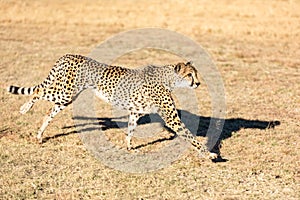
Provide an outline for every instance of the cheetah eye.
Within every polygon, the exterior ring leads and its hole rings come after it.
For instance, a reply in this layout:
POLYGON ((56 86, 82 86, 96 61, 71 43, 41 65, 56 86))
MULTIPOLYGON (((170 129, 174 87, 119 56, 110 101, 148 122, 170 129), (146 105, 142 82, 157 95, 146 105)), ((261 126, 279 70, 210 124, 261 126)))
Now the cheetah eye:
POLYGON ((192 74, 190 73, 186 75, 189 77, 192 77, 192 74))

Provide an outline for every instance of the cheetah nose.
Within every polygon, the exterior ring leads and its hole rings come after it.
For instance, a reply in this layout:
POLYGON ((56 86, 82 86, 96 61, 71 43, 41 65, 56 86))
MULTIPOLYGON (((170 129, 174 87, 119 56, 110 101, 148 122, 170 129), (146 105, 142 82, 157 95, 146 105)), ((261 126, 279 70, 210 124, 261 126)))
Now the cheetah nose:
POLYGON ((200 85, 200 82, 196 82, 198 83, 195 83, 197 87, 200 85))

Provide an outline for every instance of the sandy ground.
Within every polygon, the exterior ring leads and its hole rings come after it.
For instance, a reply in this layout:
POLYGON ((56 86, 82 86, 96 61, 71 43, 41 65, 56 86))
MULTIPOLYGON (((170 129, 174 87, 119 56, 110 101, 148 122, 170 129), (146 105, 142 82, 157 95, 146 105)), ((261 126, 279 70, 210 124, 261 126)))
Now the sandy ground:
MULTIPOLYGON (((0 87, 0 106, 1 110, 0 143, 0 199, 255 199, 300 199, 300 122, 300 42, 300 2, 296 0, 252 1, 241 0, 207 1, 128 1, 55 1, 0 1, 0 87), (226 112, 223 143, 221 150, 222 156, 227 161, 214 163, 208 160, 200 159, 196 152, 191 148, 169 166, 153 172, 145 173, 128 173, 110 168, 94 157, 84 146, 73 125, 72 107, 66 109, 56 117, 45 133, 46 141, 41 145, 36 143, 35 136, 45 114, 52 104, 46 102, 38 102, 30 112, 23 116, 18 113, 19 108, 30 97, 9 95, 6 91, 6 87, 12 84, 26 86, 31 86, 40 82, 45 78, 55 61, 61 56, 67 53, 88 55, 98 44, 120 32, 147 27, 162 28, 178 32, 201 44, 212 57, 222 77, 226 94, 226 112), (281 124, 271 128, 267 126, 275 120, 281 124)), ((149 51, 133 52, 118 59, 117 63, 126 66, 139 66, 149 62, 162 63, 176 61, 178 57, 167 54, 149 51)), ((104 103, 97 101, 98 117, 111 127, 104 133, 121 149, 124 145, 124 129, 115 128, 111 123, 110 107, 104 103)), ((199 104, 200 129, 206 131, 211 114, 211 100, 205 83, 202 79, 203 84, 197 92, 199 104)), ((142 145, 141 152, 155 151, 171 141, 162 141, 147 145, 147 141, 134 140, 142 145)))

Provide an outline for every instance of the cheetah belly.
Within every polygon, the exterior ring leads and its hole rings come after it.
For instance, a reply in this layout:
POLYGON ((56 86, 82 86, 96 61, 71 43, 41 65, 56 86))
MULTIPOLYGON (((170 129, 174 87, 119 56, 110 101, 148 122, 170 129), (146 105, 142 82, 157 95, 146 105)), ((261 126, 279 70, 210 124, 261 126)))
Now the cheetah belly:
POLYGON ((94 89, 94 93, 95 93, 97 97, 108 103, 109 101, 108 95, 107 95, 102 91, 101 90, 99 91, 98 89, 94 89))

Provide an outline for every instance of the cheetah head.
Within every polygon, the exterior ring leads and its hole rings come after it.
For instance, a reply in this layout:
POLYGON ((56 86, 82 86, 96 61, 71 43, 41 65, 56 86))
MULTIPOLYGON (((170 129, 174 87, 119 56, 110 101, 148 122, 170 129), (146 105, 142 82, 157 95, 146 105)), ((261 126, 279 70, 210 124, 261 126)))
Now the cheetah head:
POLYGON ((192 62, 189 62, 185 63, 180 63, 176 64, 174 68, 175 72, 178 76, 178 78, 180 79, 176 80, 175 87, 186 87, 195 89, 196 88, 200 85, 200 82, 197 75, 197 71, 192 62))

